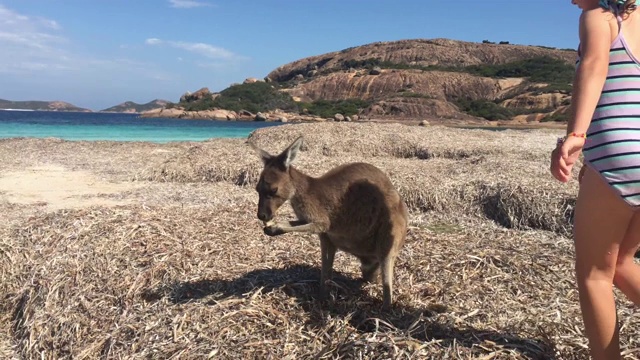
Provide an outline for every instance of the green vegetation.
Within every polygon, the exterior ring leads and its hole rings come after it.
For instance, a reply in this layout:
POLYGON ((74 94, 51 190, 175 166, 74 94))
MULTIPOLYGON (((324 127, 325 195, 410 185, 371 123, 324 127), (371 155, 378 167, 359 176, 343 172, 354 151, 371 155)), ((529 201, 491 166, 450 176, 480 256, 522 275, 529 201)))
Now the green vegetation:
POLYGON ((293 100, 290 95, 280 92, 273 86, 264 82, 251 83, 234 85, 222 91, 215 99, 209 98, 205 98, 197 101, 182 103, 178 104, 189 111, 198 111, 216 108, 237 111, 246 110, 254 113, 278 109, 285 110, 293 110, 297 109, 297 105, 293 100))
POLYGON ((572 82, 575 70, 573 66, 567 64, 561 60, 545 56, 542 56, 504 64, 494 65, 476 65, 465 67, 463 71, 476 75, 490 77, 525 77, 534 82, 542 82, 558 84, 568 84, 572 82))
POLYGON ((484 118, 488 120, 506 120, 512 118, 516 115, 516 112, 511 109, 505 108, 489 100, 480 100, 460 99, 456 101, 456 105, 463 111, 470 115, 484 118))
POLYGON ((567 113, 554 113, 556 114, 549 115, 540 120, 542 121, 540 122, 567 122, 569 119, 569 114, 567 113))
POLYGON ((454 101, 461 111, 463 111, 470 115, 484 118, 488 120, 507 120, 519 115, 535 113, 539 113, 551 111, 551 109, 529 109, 507 108, 503 107, 492 101, 481 99, 476 100, 466 99, 459 99, 454 101))
POLYGON ((371 69, 375 67, 385 68, 402 69, 408 69, 413 67, 407 64, 402 64, 384 61, 376 58, 370 58, 363 60, 344 60, 342 63, 342 69, 347 70, 351 68, 357 69, 360 68, 371 69))
POLYGON ((566 93, 570 93, 572 89, 572 84, 552 83, 544 87, 540 88, 536 91, 534 91, 534 95, 536 95, 558 91, 566 93))
POLYGON ((163 102, 156 99, 144 104, 140 104, 130 101, 108 108, 101 110, 103 112, 121 112, 132 108, 136 112, 142 112, 163 107, 163 102))
MULTIPOLYGON (((370 103, 360 99, 351 99, 335 101, 321 100, 308 103, 296 103, 289 94, 279 91, 279 86, 261 82, 235 85, 223 90, 215 99, 207 98, 177 104, 189 111, 198 111, 219 108, 238 112, 244 110, 254 113, 263 112, 279 109, 287 111, 302 112, 323 117, 333 117, 337 112, 346 116, 357 114, 360 109, 367 107, 370 103)), ((168 104, 167 108, 175 107, 175 104, 168 104)))
MULTIPOLYGON (((465 71, 475 75, 495 78, 500 77, 526 77, 530 82, 548 83, 548 85, 537 90, 532 94, 536 95, 558 91, 568 93, 572 90, 572 83, 575 71, 574 67, 560 60, 547 57, 538 57, 515 62, 497 65, 481 65, 465 67, 465 71)), ((549 109, 507 109, 494 102, 486 100, 479 100, 459 99, 456 103, 461 110, 473 116, 482 117, 489 120, 506 120, 518 115, 536 112, 542 112, 549 111, 549 109)), ((559 115, 544 121, 565 121, 567 117, 559 115)))
POLYGON ((337 112, 345 116, 351 116, 357 114, 360 109, 365 108, 370 105, 370 103, 361 99, 347 99, 345 100, 334 101, 324 100, 318 100, 311 103, 298 103, 300 113, 301 112, 307 112, 312 115, 315 115, 326 118, 333 117, 337 112))

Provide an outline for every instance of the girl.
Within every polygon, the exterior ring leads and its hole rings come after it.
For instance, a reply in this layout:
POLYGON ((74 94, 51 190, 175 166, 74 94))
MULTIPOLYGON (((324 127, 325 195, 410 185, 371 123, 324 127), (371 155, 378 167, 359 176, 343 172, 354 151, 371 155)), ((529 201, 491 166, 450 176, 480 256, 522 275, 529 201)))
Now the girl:
POLYGON ((640 13, 636 12, 635 0, 572 0, 582 11, 579 23, 580 43, 578 53, 579 57, 572 96, 572 115, 567 127, 567 135, 559 140, 551 158, 551 173, 561 182, 568 182, 574 164, 582 151, 585 162, 574 216, 575 268, 582 315, 593 359, 621 359, 612 284, 616 286, 636 305, 640 305, 640 267, 634 263, 633 257, 640 244, 640 198, 640 62, 640 13))

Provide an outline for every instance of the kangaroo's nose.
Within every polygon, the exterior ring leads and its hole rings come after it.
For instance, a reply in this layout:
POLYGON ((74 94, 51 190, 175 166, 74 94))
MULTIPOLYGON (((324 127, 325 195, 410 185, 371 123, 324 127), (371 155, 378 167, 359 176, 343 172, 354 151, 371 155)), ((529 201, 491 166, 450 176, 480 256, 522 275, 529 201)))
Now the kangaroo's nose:
POLYGON ((258 218, 262 221, 268 221, 268 217, 266 213, 262 212, 258 212, 257 217, 258 215, 258 218))

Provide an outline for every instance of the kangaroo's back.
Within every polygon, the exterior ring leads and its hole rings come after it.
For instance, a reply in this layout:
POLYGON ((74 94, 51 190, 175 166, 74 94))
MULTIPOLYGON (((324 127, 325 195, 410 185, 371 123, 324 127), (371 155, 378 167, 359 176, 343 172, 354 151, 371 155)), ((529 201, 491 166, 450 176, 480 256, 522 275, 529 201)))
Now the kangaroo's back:
MULTIPOLYGON (((371 195, 371 202, 380 201, 391 205, 400 200, 399 194, 393 185, 390 179, 383 171, 371 164, 359 162, 341 165, 329 171, 318 179, 319 187, 327 191, 336 191, 340 193, 340 196, 344 196, 344 192, 355 191, 364 196, 371 195)), ((342 199, 344 201, 351 198, 347 197, 342 199)))

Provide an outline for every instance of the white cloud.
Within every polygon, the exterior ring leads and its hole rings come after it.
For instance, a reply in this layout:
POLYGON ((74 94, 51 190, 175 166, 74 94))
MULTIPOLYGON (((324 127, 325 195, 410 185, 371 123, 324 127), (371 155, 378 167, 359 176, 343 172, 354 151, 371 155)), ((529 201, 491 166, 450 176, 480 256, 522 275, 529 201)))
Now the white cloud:
POLYGON ((59 24, 54 20, 45 19, 43 18, 39 18, 40 21, 42 25, 51 29, 58 30, 62 29, 61 28, 59 24))
POLYGON ((199 7, 212 6, 211 4, 199 1, 191 0, 169 0, 169 2, 173 8, 181 8, 186 9, 199 7))
POLYGON ((19 14, 8 9, 0 4, 0 41, 9 41, 15 43, 21 43, 33 46, 39 48, 49 47, 53 43, 57 43, 67 41, 64 38, 51 32, 52 30, 56 31, 62 29, 56 21, 43 18, 31 18, 27 16, 19 14))
POLYGON ((197 53, 206 57, 214 59, 227 59, 235 57, 235 54, 227 50, 207 44, 203 43, 172 42, 169 42, 170 45, 174 47, 183 49, 192 52, 197 53))
MULTIPOLYGON (((169 78, 168 74, 160 70, 153 64, 136 62, 124 59, 97 59, 92 56, 70 51, 71 41, 62 34, 62 28, 56 20, 39 17, 34 17, 19 13, 0 5, 0 58, 0 74, 4 76, 16 76, 25 77, 31 74, 39 78, 46 76, 52 77, 77 75, 82 78, 90 78, 97 75, 106 73, 111 74, 133 73, 149 78, 169 78)), ((0 76, 0 84, 4 80, 0 76)))
POLYGON ((3 55, 0 59, 0 67, 3 73, 21 73, 52 69, 63 69, 68 68, 69 55, 64 49, 64 45, 68 43, 67 39, 60 34, 61 26, 54 20, 38 17, 32 17, 20 14, 0 5, 0 51, 3 55))
POLYGON ((171 47, 180 49, 195 53, 208 58, 213 59, 231 60, 232 59, 240 59, 241 57, 226 49, 203 43, 194 43, 178 41, 167 41, 155 38, 149 38, 144 42, 149 45, 167 45, 171 47))
POLYGON ((145 43, 149 45, 158 45, 162 43, 163 42, 159 39, 155 38, 150 38, 146 40, 145 43))

